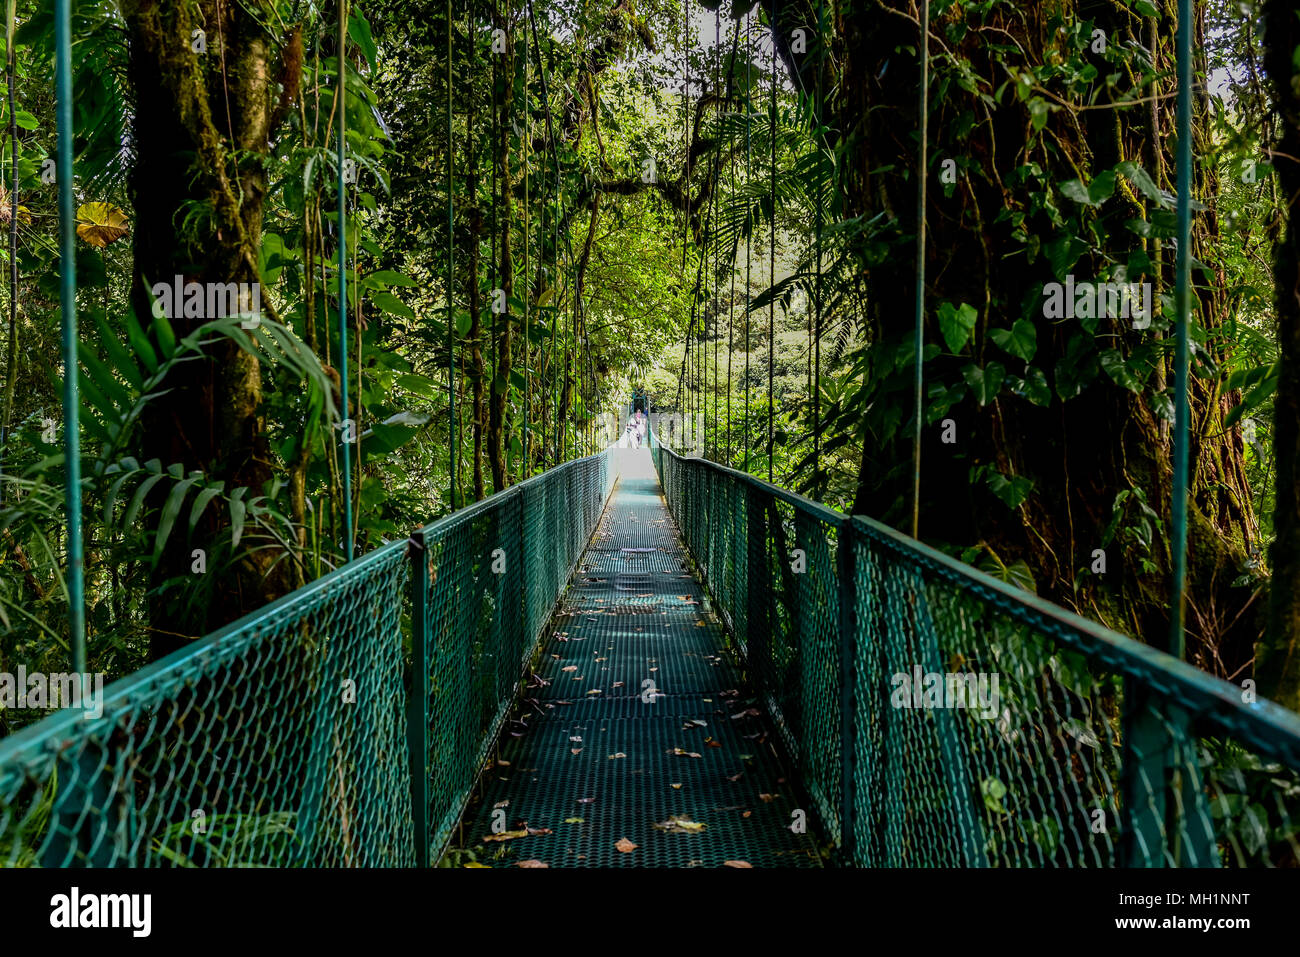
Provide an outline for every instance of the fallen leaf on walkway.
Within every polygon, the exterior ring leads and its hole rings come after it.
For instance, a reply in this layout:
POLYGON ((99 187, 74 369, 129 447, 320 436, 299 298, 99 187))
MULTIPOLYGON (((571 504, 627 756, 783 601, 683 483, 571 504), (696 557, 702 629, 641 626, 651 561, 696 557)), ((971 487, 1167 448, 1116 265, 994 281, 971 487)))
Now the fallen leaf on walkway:
POLYGON ((588 695, 597 695, 602 693, 601 689, 592 689, 587 692, 588 695))
POLYGON ((505 767, 509 767, 511 762, 504 760, 497 759, 497 766, 505 767))
POLYGON ((596 799, 595 797, 586 797, 577 799, 577 803, 582 804, 587 804, 594 803, 596 799))
POLYGON ((503 808, 509 805, 509 799, 495 803, 493 806, 494 809, 503 808))
POLYGON ((678 747, 666 751, 666 753, 675 756, 685 756, 695 758, 699 758, 703 756, 700 753, 690 752, 678 747))
POLYGON ((711 737, 705 739, 705 744, 711 747, 720 748, 723 746, 711 737))
POLYGON ((752 811, 747 810, 742 813, 742 817, 748 818, 752 815, 752 811))
POLYGON ((618 688, 623 686, 625 682, 619 681, 615 681, 612 686, 614 688, 618 688))
POLYGON ((732 721, 747 717, 757 717, 761 716, 761 712, 756 708, 751 707, 731 716, 732 721))
POLYGON ((572 742, 579 743, 583 740, 581 736, 570 736, 569 739, 572 742))
POLYGON ((515 831, 507 831, 496 834, 485 835, 483 839, 486 842, 500 842, 529 836, 529 832, 526 828, 515 831))
POLYGON ((735 860, 725 861, 723 866, 737 868, 741 868, 752 869, 753 865, 745 861, 735 860))
POLYGON ((528 834, 532 836, 553 834, 552 830, 548 828, 526 828, 528 834))
POLYGON ((570 666, 566 666, 562 668, 562 672, 569 672, 578 671, 577 666, 571 665, 570 666))
POLYGON ((571 750, 571 754, 576 755, 582 752, 583 748, 575 748, 571 750))
POLYGON ((626 758, 626 754, 622 752, 617 753, 608 755, 609 759, 621 759, 626 758))
POLYGON ((707 825, 701 822, 696 822, 685 816, 674 815, 662 822, 657 822, 654 826, 658 829, 671 833, 697 833, 703 830, 707 825))
POLYGON ((780 796, 777 794, 759 793, 759 798, 766 803, 770 803, 780 796))
POLYGON ((681 783, 673 783, 669 785, 675 789, 681 789, 684 785, 681 783))
POLYGON ((523 868, 549 868, 550 865, 539 860, 532 859, 528 860, 519 861, 518 867, 523 868))
POLYGON ((572 817, 565 819, 564 823, 569 824, 579 824, 584 823, 584 819, 579 817, 572 817))
POLYGON ((737 781, 742 777, 744 772, 742 771, 732 776, 728 776, 727 780, 733 782, 737 781))
POLYGON ((639 846, 625 837, 616 842, 615 847, 621 852, 626 853, 630 853, 636 849, 639 846))
POLYGON ((699 719, 687 719, 683 729, 688 730, 693 727, 707 727, 707 722, 699 719))

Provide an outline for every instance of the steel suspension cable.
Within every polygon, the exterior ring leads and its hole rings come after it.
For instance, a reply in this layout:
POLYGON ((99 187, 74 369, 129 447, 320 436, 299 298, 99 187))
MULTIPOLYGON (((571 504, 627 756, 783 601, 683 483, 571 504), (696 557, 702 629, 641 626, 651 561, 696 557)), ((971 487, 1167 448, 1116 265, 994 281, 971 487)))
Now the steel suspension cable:
MULTIPOLYGON (((713 379, 713 387, 709 394, 712 401, 713 423, 712 427, 714 460, 718 460, 718 397, 717 393, 718 379, 718 325, 720 306, 720 258, 716 236, 710 236, 714 257, 712 276, 713 291, 712 328, 711 340, 712 344, 711 368, 713 379)), ((721 87, 721 59, 720 54, 722 39, 720 27, 720 7, 715 10, 714 65, 714 97, 718 98, 721 87)), ((715 143, 712 181, 711 202, 714 210, 718 210, 721 150, 715 143)), ((722 116, 722 102, 720 99, 715 111, 720 120, 722 116)), ((717 233, 717 214, 713 214, 714 225, 713 234, 717 233)))
POLYGON ((748 473, 750 469, 750 403, 751 317, 752 297, 751 274, 751 252, 753 233, 752 207, 750 203, 751 167, 750 130, 752 119, 751 93, 752 89, 752 62, 753 56, 751 11, 746 11, 745 18, 746 46, 745 140, 746 226, 745 234, 746 246, 745 281, 745 369, 744 373, 745 389, 744 422, 742 433, 744 437, 743 470, 748 473))
POLYGON ((767 450, 769 483, 774 480, 774 406, 775 402, 774 381, 775 340, 774 321, 776 276, 775 271, 776 245, 776 126, 777 112, 776 101, 777 65, 776 32, 776 0, 772 0, 770 9, 772 53, 771 66, 771 95, 769 128, 771 156, 770 161, 770 224, 768 364, 768 445, 767 450))
MULTIPOLYGON (((563 195, 561 183, 561 169, 551 113, 546 65, 541 56, 541 48, 533 5, 529 2, 528 10, 534 45, 538 51, 538 61, 542 94, 545 105, 545 116, 549 147, 554 165, 555 175, 554 193, 556 214, 551 215, 554 227, 553 240, 553 264, 556 278, 555 287, 558 288, 559 226, 558 212, 563 208, 563 195)), ((572 287, 572 271, 574 267, 570 225, 565 217, 565 254, 570 273, 570 286, 576 302, 576 291, 572 287)), ((555 421, 562 431, 567 450, 567 427, 559 421, 557 396, 555 421)), ((553 325, 553 343, 558 319, 558 292, 552 297, 556 304, 553 325)), ((566 343, 565 378, 568 374, 568 349, 566 343)), ((551 352, 554 359, 554 344, 551 352)))
MULTIPOLYGON (((821 363, 820 344, 822 316, 822 246, 824 190, 821 147, 817 145, 818 153, 816 196, 815 245, 816 270, 815 277, 814 305, 813 368, 812 392, 813 406, 812 429, 813 445, 813 497, 820 500, 820 379, 821 363)), ((825 43, 819 40, 816 85, 816 97, 813 102, 813 116, 815 125, 820 129, 821 124, 819 108, 822 96, 822 80, 824 65, 825 43)), ((824 8, 818 4, 818 38, 822 36, 821 29, 824 17, 824 8)))
POLYGON ((524 190, 523 228, 524 248, 524 259, 522 300, 524 309, 522 353, 524 361, 523 444, 523 459, 521 467, 521 477, 526 478, 531 475, 532 400, 530 302, 532 281, 529 262, 531 236, 529 167, 530 163, 530 146, 529 137, 530 115, 528 98, 529 50, 527 29, 524 34, 523 93, 523 121, 520 132, 524 190))
POLYGON ((358 437, 359 425, 350 417, 347 306, 347 225, 345 179, 346 153, 346 84, 347 0, 340 0, 338 28, 338 85, 336 91, 339 121, 337 148, 337 191, 339 234, 338 255, 340 374, 341 416, 344 421, 342 436, 344 543, 346 561, 351 562, 354 556, 353 502, 351 476, 351 445, 358 437))
MULTIPOLYGON (((71 0, 55 0, 56 62, 57 179, 60 234, 60 292, 62 353, 64 365, 63 402, 65 473, 65 502, 67 514, 67 576, 69 631, 73 672, 86 673, 86 623, 84 597, 84 549, 82 525, 82 500, 79 431, 79 398, 78 321, 76 303, 75 249, 75 222, 73 209, 71 35, 71 0)), ((11 198, 16 218, 17 196, 11 198)))
POLYGON ((457 464, 460 431, 456 403, 457 381, 455 354, 454 275, 454 174, 453 107, 452 22, 452 2, 447 0, 446 9, 446 32, 447 54, 446 74, 447 88, 446 114, 447 132, 447 328, 450 446, 450 466, 449 470, 450 502, 453 512, 458 508, 458 490, 459 480, 457 464))
POLYGON ((1175 295, 1177 322, 1175 368, 1175 431, 1173 449, 1173 484, 1171 508, 1173 565, 1170 653, 1181 659, 1185 653, 1185 587, 1187 567, 1187 501, 1189 481, 1189 354, 1192 155, 1192 0, 1179 0, 1177 11, 1177 232, 1175 295))
POLYGON ((915 289, 914 334, 914 402, 915 430, 913 454, 913 477, 911 534, 913 538, 919 537, 921 459, 923 364, 924 331, 923 326, 924 302, 926 224, 925 219, 928 170, 928 152, 929 0, 922 0, 921 43, 921 76, 919 96, 919 113, 920 131, 917 200, 916 278, 915 289))

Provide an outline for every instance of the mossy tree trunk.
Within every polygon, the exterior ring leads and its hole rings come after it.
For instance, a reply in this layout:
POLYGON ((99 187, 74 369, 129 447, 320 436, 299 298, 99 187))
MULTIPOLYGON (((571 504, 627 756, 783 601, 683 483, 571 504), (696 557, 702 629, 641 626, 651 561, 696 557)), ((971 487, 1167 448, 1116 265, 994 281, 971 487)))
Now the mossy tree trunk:
MULTIPOLYGON (((264 23, 275 21, 264 2, 237 4, 208 0, 185 4, 163 0, 129 0, 123 7, 129 35, 129 68, 136 97, 133 132, 137 156, 132 178, 136 214, 132 306, 148 327, 150 285, 182 276, 184 282, 259 283, 258 264, 271 121, 279 93, 280 49, 264 23)), ((185 364, 166 383, 167 399, 150 404, 143 430, 141 454, 225 481, 227 490, 247 485, 250 498, 261 494, 273 471, 261 409, 264 382, 258 362, 231 341, 212 345, 204 362, 185 364)), ((222 541, 228 541, 227 519, 211 508, 195 547, 206 547, 213 584, 206 607, 182 608, 164 598, 152 607, 152 651, 158 656, 284 593, 290 586, 290 569, 274 549, 244 550, 231 575, 221 569, 222 541)), ((172 537, 150 585, 161 589, 170 579, 192 575, 192 553, 181 534, 172 537)), ((171 321, 178 339, 204 320, 177 317, 171 321)))
POLYGON ((1272 161, 1285 198, 1287 223, 1283 240, 1277 245, 1274 263, 1275 301, 1280 373, 1274 408, 1274 452, 1276 460, 1275 540, 1271 552, 1272 573, 1269 636, 1259 649, 1258 667, 1262 692, 1295 710, 1300 710, 1300 247, 1300 217, 1297 213, 1297 201, 1300 196, 1300 87, 1300 74, 1294 57, 1300 48, 1300 24, 1291 0, 1273 0, 1265 6, 1266 36, 1265 65, 1273 86, 1279 120, 1280 140, 1274 145, 1272 161))
MULTIPOLYGON (((1160 388, 1173 352, 1157 294, 1172 293, 1173 252, 1125 228, 1127 220, 1152 220, 1157 204, 1119 176, 1112 196, 1088 210, 1061 195, 1060 183, 1076 178, 1087 184, 1119 162, 1132 161, 1172 192, 1173 159, 1151 152, 1173 150, 1173 84, 1161 80, 1154 103, 1112 108, 1112 101, 1136 85, 1138 67, 1115 52, 1156 39, 1153 69, 1173 72, 1173 3, 1161 3, 1158 22, 1109 2, 997 5, 983 18, 957 3, 932 20, 925 341, 940 348, 925 364, 927 418, 922 431, 920 535, 952 545, 977 547, 1003 564, 1024 561, 1041 594, 1162 648, 1167 644, 1171 562, 1168 543, 1171 453, 1160 388), (1082 336, 1079 321, 1044 317, 1042 288, 1071 272, 1081 281, 1123 281, 1114 265, 1146 262, 1126 278, 1154 283, 1157 316, 1150 330, 1123 319, 1100 319, 1082 336), (1080 47, 1100 78, 1118 73, 1117 83, 1089 101, 1062 81, 1039 75, 1024 97, 1015 88, 1017 74, 1055 65, 1063 76, 1080 47), (953 353, 942 336, 937 311, 942 302, 972 306, 976 324, 968 342, 953 353), (1018 320, 1032 323, 1035 341, 1029 360, 1000 348, 990 334, 1018 320), (986 373, 993 363, 1025 384, 981 396, 971 369, 986 373), (989 481, 1020 484, 1023 498, 1003 487, 1013 506, 994 494, 989 481), (1078 23, 1087 23, 1084 42, 1069 47, 1064 37, 1078 23), (1093 29, 1101 30, 1109 53, 1089 49, 1093 29), (1097 549, 1105 552, 1105 574, 1092 574, 1097 549), (954 181, 939 178, 947 160, 956 160, 954 181), (969 66, 965 81, 956 83, 955 59, 969 66), (944 443, 944 420, 951 420, 957 441, 944 443), (1071 256, 1067 245, 1080 237, 1082 250, 1071 256), (940 395, 952 405, 932 409, 940 395)), ((834 3, 829 56, 818 84, 814 45, 802 57, 791 50, 793 30, 815 23, 812 3, 781 4, 777 15, 783 59, 807 90, 831 91, 820 105, 839 156, 848 217, 883 217, 862 245, 871 369, 859 427, 864 442, 854 511, 910 527, 914 284, 897 280, 914 265, 920 26, 910 1, 834 3)), ((1213 362, 1222 357, 1223 274, 1196 270, 1194 308, 1211 341, 1191 388, 1193 486, 1187 654, 1195 664, 1226 677, 1249 663, 1263 626, 1256 588, 1236 586, 1257 530, 1244 470, 1242 437, 1222 424, 1237 395, 1225 394, 1213 362)), ((1212 207, 1196 216, 1193 255, 1211 264, 1217 224, 1212 207)), ((1210 203, 1207 173, 1198 166, 1197 199, 1210 203)), ((1205 146, 1205 101, 1200 100, 1196 144, 1205 146)))

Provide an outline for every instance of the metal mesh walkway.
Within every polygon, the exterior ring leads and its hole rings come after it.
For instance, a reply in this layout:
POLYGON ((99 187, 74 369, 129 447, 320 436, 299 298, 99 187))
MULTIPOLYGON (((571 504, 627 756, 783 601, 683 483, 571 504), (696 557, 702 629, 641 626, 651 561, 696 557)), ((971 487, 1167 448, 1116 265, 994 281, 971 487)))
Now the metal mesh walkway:
POLYGON ((512 723, 495 768, 485 776, 482 800, 466 817, 462 844, 498 846, 488 859, 505 864, 537 860, 551 866, 817 866, 820 860, 796 789, 781 767, 768 724, 723 645, 726 634, 707 610, 703 589, 690 570, 677 528, 667 510, 648 450, 623 452, 619 484, 560 606, 519 721, 512 723))

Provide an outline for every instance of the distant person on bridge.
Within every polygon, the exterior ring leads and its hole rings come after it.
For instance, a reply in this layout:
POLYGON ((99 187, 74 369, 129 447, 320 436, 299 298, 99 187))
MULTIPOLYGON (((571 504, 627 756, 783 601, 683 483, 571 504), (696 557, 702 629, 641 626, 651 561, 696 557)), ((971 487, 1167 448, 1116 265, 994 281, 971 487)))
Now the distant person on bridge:
POLYGON ((639 448, 644 444, 647 428, 647 420, 643 410, 637 410, 636 415, 636 432, 637 442, 636 447, 639 448))

